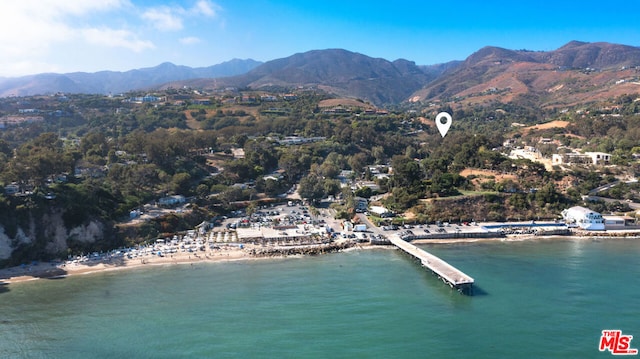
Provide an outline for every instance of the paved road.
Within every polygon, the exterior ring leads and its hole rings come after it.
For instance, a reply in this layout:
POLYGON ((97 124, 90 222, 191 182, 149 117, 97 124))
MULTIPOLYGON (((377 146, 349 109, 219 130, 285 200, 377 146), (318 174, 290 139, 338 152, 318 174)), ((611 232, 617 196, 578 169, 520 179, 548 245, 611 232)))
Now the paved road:
POLYGON ((587 200, 599 200, 609 203, 618 202, 622 203, 626 203, 631 208, 636 210, 640 209, 640 203, 631 202, 627 202, 623 200, 621 200, 609 198, 597 196, 589 196, 588 195, 587 200))

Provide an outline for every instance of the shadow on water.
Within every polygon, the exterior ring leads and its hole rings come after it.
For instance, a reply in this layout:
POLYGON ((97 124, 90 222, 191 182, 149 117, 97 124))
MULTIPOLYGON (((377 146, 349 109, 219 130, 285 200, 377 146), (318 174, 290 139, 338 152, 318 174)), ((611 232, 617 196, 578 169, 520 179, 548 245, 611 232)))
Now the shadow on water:
POLYGON ((436 293, 440 293, 445 296, 453 295, 457 295, 471 298, 476 297, 488 296, 489 293, 474 283, 471 292, 458 290, 454 288, 452 288, 429 269, 421 265, 417 265, 415 269, 422 272, 422 276, 429 287, 431 287, 436 293))
POLYGON ((481 288, 481 287, 474 284, 472 291, 470 295, 470 296, 474 297, 478 296, 487 296, 490 294, 481 288))

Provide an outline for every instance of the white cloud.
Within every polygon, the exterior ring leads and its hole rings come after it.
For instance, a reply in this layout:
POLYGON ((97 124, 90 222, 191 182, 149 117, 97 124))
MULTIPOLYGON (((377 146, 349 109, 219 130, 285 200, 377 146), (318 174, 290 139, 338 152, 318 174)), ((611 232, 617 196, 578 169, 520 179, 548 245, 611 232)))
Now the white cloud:
MULTIPOLYGON (((192 0, 184 1, 187 5, 159 5, 164 1, 114 0, 0 0, 0 76, 15 76, 46 71, 74 71, 87 66, 87 60, 105 53, 111 48, 125 49, 139 57, 140 53, 153 49, 162 47, 163 38, 151 32, 150 28, 162 31, 181 31, 180 43, 188 45, 199 43, 201 39, 188 32, 188 27, 200 18, 217 18, 222 9, 211 0, 192 0), (85 53, 84 63, 75 63, 62 54, 85 53)), ((90 61, 94 67, 108 62, 106 58, 97 58, 90 61)), ((174 1, 178 4, 182 1, 174 1)))
POLYGON ((192 13, 204 15, 209 17, 213 17, 217 15, 217 11, 219 8, 218 6, 211 2, 206 0, 199 0, 194 6, 191 10, 192 13))
POLYGON ((187 9, 180 6, 164 6, 152 7, 143 12, 141 16, 143 20, 150 22, 152 26, 161 31, 176 31, 184 29, 184 19, 188 17, 200 16, 211 17, 215 17, 219 8, 217 5, 207 0, 198 0, 192 7, 187 9))
POLYGON ((126 30, 117 30, 106 28, 99 29, 95 28, 88 28, 81 31, 82 36, 87 42, 91 44, 112 47, 122 47, 136 52, 140 52, 147 49, 152 49, 156 46, 151 42, 137 39, 135 35, 131 32, 126 30))
POLYGON ((127 0, 32 0, 10 1, 1 0, 0 5, 0 52, 3 56, 0 60, 0 70, 3 75, 14 76, 45 71, 55 71, 61 67, 51 63, 49 57, 53 54, 52 49, 71 44, 80 52, 83 44, 95 44, 124 47, 134 51, 140 51, 154 46, 150 42, 139 40, 129 31, 109 28, 106 21, 113 19, 105 16, 102 24, 96 24, 94 29, 87 29, 85 22, 95 20, 95 16, 131 9, 133 5, 127 0), (109 40, 105 36, 114 36, 109 40))
POLYGON ((124 1, 116 0, 81 0, 77 1, 51 0, 25 0, 21 1, 0 1, 0 23, 4 30, 0 32, 0 54, 12 56, 19 56, 32 53, 36 50, 42 51, 46 49, 53 43, 67 40, 73 36, 74 30, 68 22, 70 18, 82 16, 95 12, 106 11, 118 8, 124 5, 124 1))
POLYGON ((184 11, 182 8, 171 8, 163 6, 164 7, 153 8, 149 9, 142 14, 142 18, 145 20, 150 21, 155 28, 162 31, 172 31, 181 30, 183 27, 183 21, 181 16, 184 11))
POLYGON ((184 37, 179 40, 180 42, 181 43, 185 45, 191 45, 200 43, 202 41, 200 38, 196 37, 184 37))

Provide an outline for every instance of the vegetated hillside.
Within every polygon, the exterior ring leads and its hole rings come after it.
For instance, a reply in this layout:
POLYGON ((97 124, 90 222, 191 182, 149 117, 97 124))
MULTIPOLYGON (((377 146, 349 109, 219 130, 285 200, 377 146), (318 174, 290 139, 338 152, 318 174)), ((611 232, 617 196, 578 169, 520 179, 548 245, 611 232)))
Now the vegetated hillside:
POLYGON ((532 53, 532 56, 538 61, 568 68, 573 68, 580 69, 584 68, 607 69, 616 69, 621 67, 640 66, 640 48, 631 46, 601 42, 592 43, 572 41, 554 51, 532 53))
POLYGON ((12 78, 0 78, 0 96, 28 96, 61 92, 66 93, 97 93, 101 94, 118 93, 148 88, 172 81, 204 77, 211 78, 230 76, 241 74, 252 69, 262 63, 249 59, 245 60, 236 59, 208 67, 194 68, 176 65, 167 62, 154 67, 131 70, 126 72, 106 71, 91 73, 79 72, 63 74, 48 73, 12 78))
POLYGON ((558 208, 552 208, 536 201, 534 195, 497 193, 474 196, 470 196, 455 198, 445 198, 434 201, 430 201, 415 208, 418 215, 428 218, 448 219, 455 222, 488 221, 516 221, 528 219, 534 219, 553 220, 558 218, 560 213, 558 208))
POLYGON ((425 71, 413 62, 401 59, 392 62, 381 58, 375 58, 341 49, 330 49, 305 52, 267 62, 244 75, 214 81, 208 80, 185 81, 167 85, 178 87, 185 85, 206 88, 219 88, 228 86, 256 88, 275 86, 284 87, 313 86, 340 96, 360 98, 379 105, 399 103, 444 71, 448 66, 432 67, 425 71))
POLYGON ((536 105, 548 107, 566 106, 606 99, 624 94, 639 93, 640 87, 638 66, 640 66, 640 48, 636 47, 606 43, 586 43, 573 41, 556 50, 545 52, 535 52, 524 50, 511 50, 495 47, 485 47, 470 56, 461 64, 418 91, 411 97, 411 101, 455 101, 461 104, 480 104, 495 101, 505 103, 517 100, 533 101, 536 105))

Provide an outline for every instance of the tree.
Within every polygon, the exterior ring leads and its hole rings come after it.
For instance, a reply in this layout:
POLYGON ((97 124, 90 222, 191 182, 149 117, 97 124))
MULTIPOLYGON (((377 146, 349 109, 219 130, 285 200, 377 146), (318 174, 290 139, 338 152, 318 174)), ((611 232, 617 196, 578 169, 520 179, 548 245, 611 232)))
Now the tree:
POLYGON ((407 187, 412 186, 418 182, 422 179, 422 172, 418 163, 412 159, 408 158, 404 156, 394 156, 392 159, 392 167, 394 172, 393 181, 395 187, 407 187))
POLYGON ((309 174, 301 179, 298 188, 298 192, 302 198, 309 200, 314 202, 324 198, 325 194, 324 182, 322 178, 317 175, 313 174, 309 174))
POLYGON ((200 199, 204 198, 210 193, 209 190, 209 186, 203 183, 200 183, 196 188, 196 194, 200 199))
POLYGON ((24 144, 17 149, 16 154, 7 167, 12 176, 17 176, 13 180, 25 181, 31 179, 35 181, 40 185, 43 185, 48 177, 57 174, 65 172, 69 172, 73 169, 75 161, 74 157, 66 154, 63 148, 62 143, 54 133, 43 133, 31 141, 24 144))
POLYGON ((189 192, 190 188, 191 176, 187 173, 178 173, 173 176, 172 181, 171 187, 172 191, 177 194, 185 194, 189 192))
POLYGON ((375 160, 376 165, 377 164, 382 164, 386 163, 387 159, 386 153, 385 152, 384 147, 380 146, 375 146, 371 148, 371 153, 375 160))
POLYGON ((359 152, 349 158, 348 162, 352 170, 356 172, 358 175, 363 172, 364 166, 369 162, 366 154, 362 152, 359 152))

